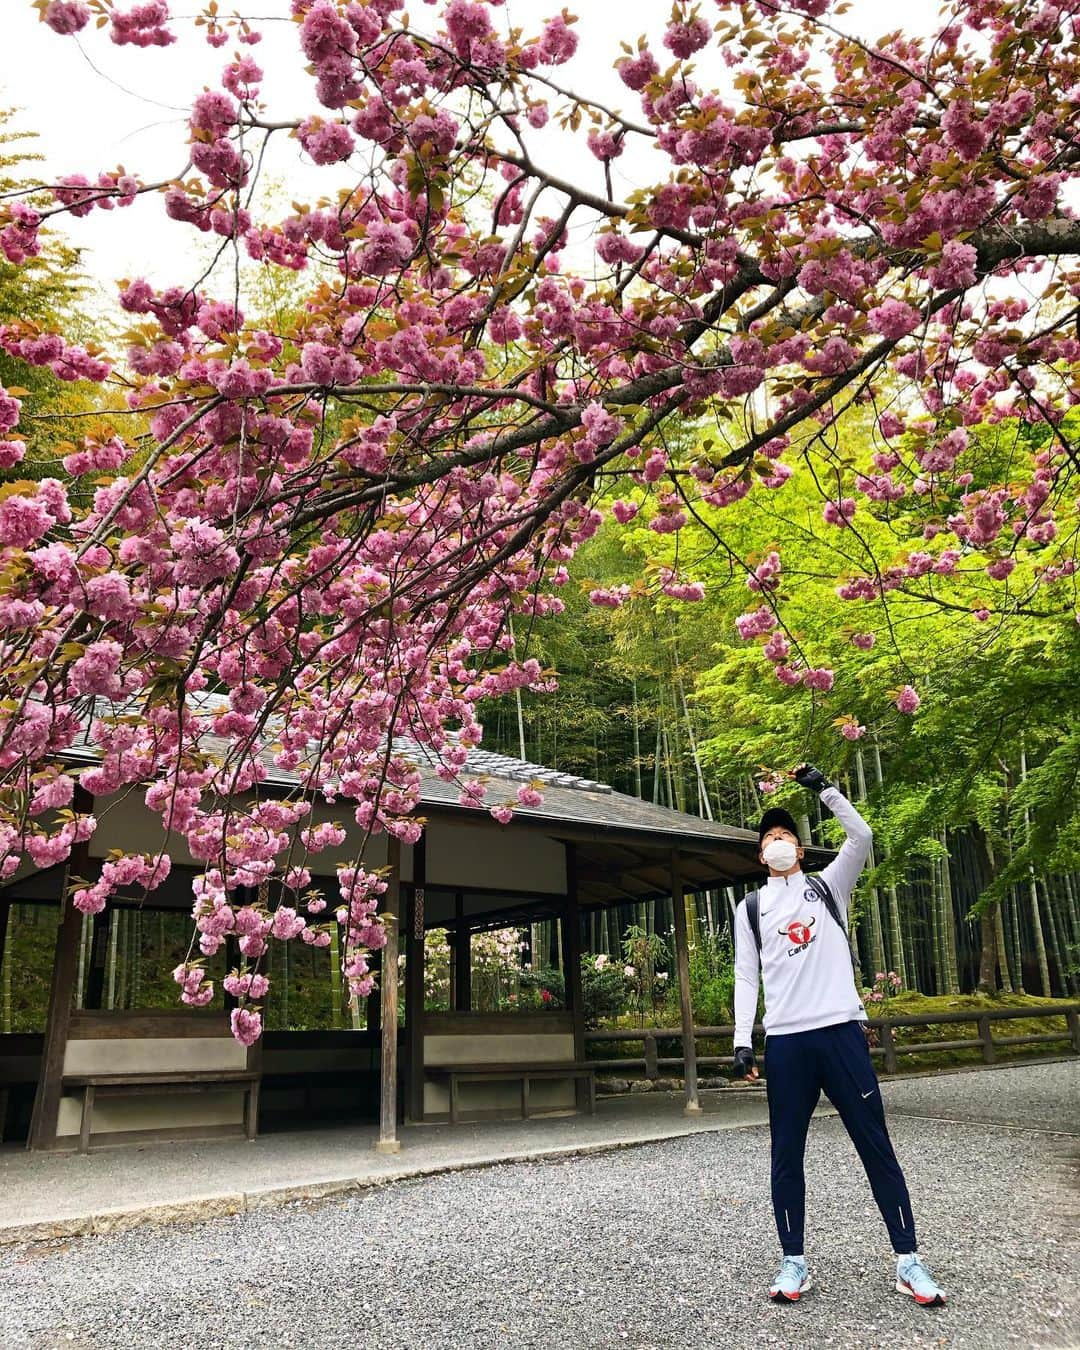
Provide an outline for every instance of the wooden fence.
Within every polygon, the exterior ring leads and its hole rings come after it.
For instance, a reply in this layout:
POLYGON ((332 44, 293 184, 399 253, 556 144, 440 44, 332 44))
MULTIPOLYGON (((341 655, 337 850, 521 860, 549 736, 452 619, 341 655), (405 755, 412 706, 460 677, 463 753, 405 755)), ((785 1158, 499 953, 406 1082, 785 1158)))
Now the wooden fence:
MULTIPOLYGON (((983 1063, 994 1064, 997 1060, 997 1049, 1005 1046, 1068 1042, 1075 1053, 1080 1054, 1080 1003, 1070 1003, 1051 1008, 1012 1008, 974 1013, 961 1011, 931 1015, 912 1015, 868 1019, 867 1025, 877 1031, 879 1044, 871 1046, 870 1054, 883 1059, 886 1073, 897 1073, 899 1055, 981 1048, 983 1063), (897 1028, 931 1026, 962 1023, 975 1024, 978 1036, 961 1039, 897 1043, 894 1033, 897 1028), (1064 1017, 1066 1030, 993 1038, 991 1023, 1015 1019, 1038 1020, 1064 1017)), ((644 1042, 644 1058, 588 1059, 591 1065, 600 1071, 643 1070, 647 1079, 655 1080, 664 1069, 683 1069, 680 1028, 655 1028, 586 1031, 586 1044, 617 1041, 644 1042), (680 1054, 673 1056, 659 1054, 659 1042, 669 1040, 680 1046, 680 1054)), ((732 1038, 735 1026, 695 1027, 695 1041, 732 1038)), ((733 1065, 733 1055, 697 1055, 698 1068, 733 1065)), ((756 1039, 764 1032, 758 1023, 754 1029, 756 1039)))

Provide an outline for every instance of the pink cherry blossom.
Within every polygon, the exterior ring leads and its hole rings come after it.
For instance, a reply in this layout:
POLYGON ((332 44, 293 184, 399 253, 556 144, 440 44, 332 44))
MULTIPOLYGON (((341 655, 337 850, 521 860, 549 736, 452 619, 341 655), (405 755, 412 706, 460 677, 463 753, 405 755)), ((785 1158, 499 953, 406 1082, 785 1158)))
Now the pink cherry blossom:
POLYGON ((262 1033, 262 1018, 261 1013, 243 1008, 234 1008, 230 1016, 230 1023, 233 1036, 245 1047, 250 1047, 259 1039, 262 1033))
POLYGON ((88 6, 80 0, 50 0, 43 13, 44 22, 58 34, 69 35, 81 31, 87 24, 92 16, 88 6))

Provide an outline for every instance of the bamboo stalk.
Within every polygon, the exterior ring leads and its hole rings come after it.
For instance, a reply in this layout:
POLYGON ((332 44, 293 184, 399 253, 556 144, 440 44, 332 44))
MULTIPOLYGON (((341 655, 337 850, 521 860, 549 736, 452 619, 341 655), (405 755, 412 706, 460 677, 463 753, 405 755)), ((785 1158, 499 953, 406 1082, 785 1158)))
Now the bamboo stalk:
POLYGON ((1010 921, 1009 930, 1012 940, 1016 975, 1014 979, 1015 992, 1021 994, 1025 993, 1023 970, 1023 950, 1020 933, 1020 907, 1015 888, 1010 886, 1009 903, 1010 921))
POLYGON ((340 1029, 342 1025, 342 980, 340 938, 340 926, 335 922, 330 925, 330 979, 331 1001, 331 1024, 333 1029, 340 1029))
POLYGON ((90 919, 89 915, 83 913, 80 934, 75 995, 75 1007, 81 1009, 84 1005, 85 978, 88 942, 88 930, 90 919))
POLYGON ((116 1005, 116 978, 117 952, 119 936, 119 920, 121 911, 113 907, 110 917, 108 958, 107 963, 107 975, 106 1008, 110 1010, 114 1009, 116 1005))
MULTIPOLYGON (((1050 996, 1051 986, 1047 951, 1041 916, 1041 910, 1033 863, 1029 862, 1029 898, 1041 986, 1041 991, 1044 996, 1050 996)), ((1021 782, 1026 781, 1027 773, 1026 747, 1021 737, 1020 756, 1021 782)), ((1024 807, 1025 839, 1030 847, 1031 825, 1029 810, 1024 807)))
POLYGON ((949 851, 947 831, 943 827, 941 838, 945 853, 942 863, 942 902, 943 906, 942 921, 943 951, 946 963, 945 970, 946 993, 954 995, 959 993, 959 981, 957 965, 957 948, 956 919, 951 872, 951 859, 949 851))
POLYGON ((5 1035, 11 1035, 13 1022, 12 979, 12 971, 14 960, 14 944, 16 932, 16 920, 19 907, 12 902, 8 910, 6 935, 3 960, 0 964, 0 1030, 5 1035))
POLYGON ((940 897, 941 883, 940 877, 941 863, 939 859, 934 859, 931 865, 931 917, 934 977, 933 979, 935 996, 945 993, 944 960, 940 897))
POLYGON ((1066 995, 1068 990, 1058 933, 1052 893, 1049 882, 1043 882, 1043 891, 1045 902, 1045 911, 1050 941, 1048 946, 1058 975, 1061 993, 1066 995))
POLYGON ((635 675, 631 681, 632 699, 632 715, 635 795, 640 799, 642 795, 642 776, 639 709, 638 701, 637 680, 635 675))

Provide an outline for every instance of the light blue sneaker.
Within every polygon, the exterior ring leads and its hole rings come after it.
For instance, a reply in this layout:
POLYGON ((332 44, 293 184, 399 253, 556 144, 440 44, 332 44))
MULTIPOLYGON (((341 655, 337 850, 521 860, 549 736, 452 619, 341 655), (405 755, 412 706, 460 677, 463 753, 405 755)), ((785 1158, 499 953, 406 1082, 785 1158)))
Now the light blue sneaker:
POLYGON ((769 1297, 775 1302, 791 1302, 798 1301, 802 1294, 811 1288, 806 1260, 785 1255, 777 1276, 769 1290, 769 1297))
POLYGON ((898 1259, 897 1270, 896 1291, 911 1297, 919 1304, 925 1306, 943 1306, 946 1302, 945 1292, 936 1284, 929 1271, 916 1252, 898 1259))

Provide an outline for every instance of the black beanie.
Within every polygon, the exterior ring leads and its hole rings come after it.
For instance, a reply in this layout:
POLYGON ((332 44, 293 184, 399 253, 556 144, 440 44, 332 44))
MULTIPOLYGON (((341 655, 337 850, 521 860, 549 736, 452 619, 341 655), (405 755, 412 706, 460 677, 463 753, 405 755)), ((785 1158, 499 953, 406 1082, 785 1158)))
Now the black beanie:
POLYGON ((796 839, 800 838, 798 827, 792 815, 784 808, 774 807, 766 811, 761 818, 758 829, 759 847, 764 836, 771 830, 778 827, 783 828, 791 832, 796 839))

